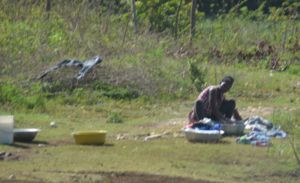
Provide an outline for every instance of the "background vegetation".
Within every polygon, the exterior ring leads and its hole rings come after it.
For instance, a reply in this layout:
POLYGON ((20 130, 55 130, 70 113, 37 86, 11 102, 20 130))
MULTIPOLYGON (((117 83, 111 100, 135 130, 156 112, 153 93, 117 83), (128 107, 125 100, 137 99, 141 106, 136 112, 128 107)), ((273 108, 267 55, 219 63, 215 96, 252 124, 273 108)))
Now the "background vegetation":
MULTIPOLYGON (((135 2, 138 29, 134 32, 131 1, 121 0, 108 1, 102 0, 51 1, 31 0, 0 0, 0 114, 16 114, 18 127, 41 123, 41 127, 47 128, 47 122, 55 118, 72 124, 70 128, 42 136, 42 139, 63 138, 63 134, 75 129, 100 127, 110 129, 113 137, 122 131, 129 131, 134 134, 137 130, 132 130, 139 124, 147 124, 149 120, 154 123, 177 117, 185 118, 191 107, 195 97, 201 89, 209 84, 216 84, 225 75, 233 75, 236 79, 233 90, 229 93, 229 97, 237 98, 241 109, 265 107, 272 107, 273 113, 267 117, 288 131, 292 140, 271 149, 277 153, 286 153, 281 157, 289 157, 289 163, 283 165, 280 161, 274 166, 281 171, 285 170, 294 172, 300 164, 295 158, 299 152, 299 130, 300 118, 298 113, 300 100, 300 41, 299 2, 290 0, 282 1, 249 1, 197 1, 195 37, 190 40, 190 21, 191 1, 171 0, 158 0, 154 1, 140 0, 135 2), (104 58, 102 63, 98 65, 82 80, 74 81, 72 78, 77 71, 70 68, 65 68, 49 75, 43 80, 36 80, 37 76, 50 67, 65 59, 86 60, 98 54, 104 58), (93 121, 97 121, 96 117, 101 119, 101 125, 91 126, 78 123, 89 118, 93 121)), ((143 129, 142 132, 148 133, 150 129, 143 129)), ((108 167, 113 170, 118 168, 108 167)), ((148 172, 158 171, 153 169, 148 172)), ((173 174, 179 174, 176 170, 173 174)))

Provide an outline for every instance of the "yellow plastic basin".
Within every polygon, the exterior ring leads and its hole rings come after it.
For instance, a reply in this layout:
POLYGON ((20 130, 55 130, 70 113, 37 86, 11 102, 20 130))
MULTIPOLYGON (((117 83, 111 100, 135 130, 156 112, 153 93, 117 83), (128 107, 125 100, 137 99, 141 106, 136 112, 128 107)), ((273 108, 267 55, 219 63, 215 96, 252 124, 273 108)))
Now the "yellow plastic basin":
POLYGON ((102 130, 98 130, 100 131, 85 131, 73 132, 72 134, 76 144, 87 145, 103 145, 105 143, 106 135, 107 132, 102 130))

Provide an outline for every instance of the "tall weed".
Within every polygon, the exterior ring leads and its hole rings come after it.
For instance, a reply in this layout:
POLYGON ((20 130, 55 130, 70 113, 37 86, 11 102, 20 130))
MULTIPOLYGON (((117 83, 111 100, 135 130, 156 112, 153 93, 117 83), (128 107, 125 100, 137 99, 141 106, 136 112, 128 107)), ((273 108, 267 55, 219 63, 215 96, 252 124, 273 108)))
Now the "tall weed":
POLYGON ((299 142, 300 136, 300 129, 299 131, 300 125, 300 117, 299 113, 295 111, 293 112, 282 111, 278 111, 273 115, 272 120, 278 124, 282 126, 280 127, 286 131, 287 131, 288 135, 289 143, 290 147, 287 148, 289 148, 289 152, 295 157, 295 161, 300 169, 300 159, 299 155, 300 151, 300 140, 299 142))

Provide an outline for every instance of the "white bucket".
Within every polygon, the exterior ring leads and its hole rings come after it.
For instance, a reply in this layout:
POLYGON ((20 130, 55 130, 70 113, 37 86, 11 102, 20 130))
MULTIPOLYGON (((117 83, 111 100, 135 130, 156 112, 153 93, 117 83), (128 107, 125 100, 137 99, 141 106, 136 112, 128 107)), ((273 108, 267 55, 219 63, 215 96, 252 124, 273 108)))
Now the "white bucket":
POLYGON ((14 120, 14 116, 10 115, 11 116, 0 116, 0 144, 12 144, 13 142, 13 132, 14 120))

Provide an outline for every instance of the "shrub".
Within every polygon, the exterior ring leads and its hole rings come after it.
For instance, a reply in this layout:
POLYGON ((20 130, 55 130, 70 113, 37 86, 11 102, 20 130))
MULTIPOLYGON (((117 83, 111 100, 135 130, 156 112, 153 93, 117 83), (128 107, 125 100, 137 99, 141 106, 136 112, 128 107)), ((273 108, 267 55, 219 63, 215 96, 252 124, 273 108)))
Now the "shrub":
POLYGON ((30 88, 21 88, 16 86, 11 83, 2 83, 0 86, 0 103, 3 104, 7 104, 18 107, 18 106, 23 107, 27 109, 37 109, 44 110, 45 108, 45 96, 41 89, 40 85, 31 85, 30 88))
POLYGON ((122 123, 123 121, 121 114, 120 114, 117 112, 111 112, 108 117, 107 119, 107 123, 122 123))
POLYGON ((189 65, 190 75, 191 80, 194 86, 197 90, 198 91, 200 92, 203 88, 205 84, 205 69, 200 69, 197 67, 197 63, 194 61, 189 61, 189 65))
POLYGON ((138 97, 139 97, 139 93, 137 91, 129 90, 128 88, 120 86, 113 86, 106 83, 100 82, 98 82, 94 84, 92 88, 98 92, 100 92, 100 94, 106 97, 116 99, 134 99, 138 97))

